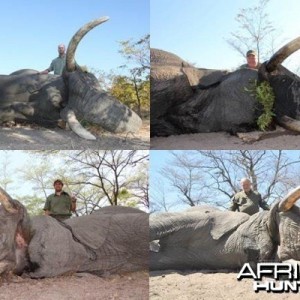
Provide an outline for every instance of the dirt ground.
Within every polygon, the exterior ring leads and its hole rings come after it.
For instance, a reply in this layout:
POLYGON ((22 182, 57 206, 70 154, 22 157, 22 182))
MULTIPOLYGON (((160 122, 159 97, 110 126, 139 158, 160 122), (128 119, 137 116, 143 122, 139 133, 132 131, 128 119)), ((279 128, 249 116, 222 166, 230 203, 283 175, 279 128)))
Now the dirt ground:
POLYGON ((187 134, 165 137, 155 137, 151 138, 151 149, 158 149, 162 150, 166 149, 179 150, 189 149, 214 150, 234 150, 238 149, 242 150, 249 149, 255 150, 266 149, 298 149, 300 144, 300 135, 284 130, 280 130, 279 132, 270 132, 261 137, 255 132, 250 136, 252 137, 242 139, 224 132, 209 133, 187 134), (255 140, 259 138, 261 140, 255 140))
POLYGON ((129 149, 138 150, 149 149, 150 145, 150 124, 149 120, 143 120, 143 125, 139 132, 134 134, 113 134, 106 131, 92 128, 90 131, 97 137, 97 141, 84 140, 71 131, 58 128, 50 129, 39 127, 40 126, 24 125, 24 124, 11 127, 0 127, 0 150, 47 150, 51 149, 56 150, 68 150, 91 149, 99 149, 103 150, 118 149, 129 149))
POLYGON ((100 300, 98 299, 109 300, 127 299, 134 300, 145 300, 149 299, 149 279, 148 272, 136 272, 122 275, 112 275, 104 278, 85 273, 80 275, 64 276, 54 278, 40 279, 37 280, 28 278, 24 279, 17 277, 12 278, 8 281, 0 283, 0 300, 52 300, 54 299, 65 300, 79 299, 82 300, 100 300))
POLYGON ((286 299, 299 299, 299 294, 295 294, 291 292, 279 294, 273 293, 269 293, 262 291, 256 294, 253 290, 253 281, 250 279, 244 279, 240 281, 236 281, 237 273, 213 273, 208 271, 204 272, 197 272, 187 271, 181 272, 168 270, 170 271, 160 271, 150 272, 150 300, 156 300, 160 299, 169 300, 173 300, 177 299, 184 300, 211 300, 220 299, 236 300, 234 299, 245 300, 286 299))

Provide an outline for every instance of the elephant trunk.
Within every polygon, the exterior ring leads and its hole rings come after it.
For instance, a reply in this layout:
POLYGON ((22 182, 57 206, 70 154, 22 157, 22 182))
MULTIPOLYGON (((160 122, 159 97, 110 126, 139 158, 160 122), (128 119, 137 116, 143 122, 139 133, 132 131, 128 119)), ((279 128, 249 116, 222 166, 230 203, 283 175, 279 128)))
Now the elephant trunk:
POLYGON ((270 59, 266 64, 266 70, 271 73, 272 72, 276 69, 278 65, 282 63, 285 59, 296 51, 300 49, 300 37, 297 38, 288 43, 277 51, 270 59))
POLYGON ((91 30, 102 23, 106 22, 109 18, 107 17, 102 17, 100 18, 95 20, 88 23, 79 29, 72 38, 69 43, 66 54, 66 70, 69 72, 73 72, 75 69, 75 53, 78 45, 83 37, 91 30))
POLYGON ((69 92, 68 109, 72 109, 76 113, 77 118, 82 119, 90 123, 99 125, 106 130, 116 133, 121 132, 134 132, 138 131, 142 124, 142 121, 138 115, 116 99, 105 92, 101 89, 95 75, 79 72, 74 72, 69 74, 68 78, 69 92))

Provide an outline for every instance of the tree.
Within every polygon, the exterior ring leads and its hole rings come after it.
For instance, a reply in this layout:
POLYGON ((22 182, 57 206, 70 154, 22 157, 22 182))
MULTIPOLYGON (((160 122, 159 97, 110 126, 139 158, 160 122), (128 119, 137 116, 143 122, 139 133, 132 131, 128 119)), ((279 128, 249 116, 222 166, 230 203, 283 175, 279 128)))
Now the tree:
POLYGON ((150 80, 144 80, 137 78, 133 73, 133 77, 123 76, 115 76, 112 82, 112 85, 110 89, 110 93, 122 102, 131 108, 137 111, 137 112, 141 117, 142 109, 149 110, 150 103, 149 99, 150 99, 150 80))
POLYGON ((259 0, 258 5, 248 8, 240 9, 240 10, 236 17, 236 20, 238 24, 239 31, 231 33, 232 38, 227 40, 228 44, 244 57, 247 50, 252 49, 257 51, 258 57, 258 61, 262 60, 260 59, 266 60, 270 55, 274 53, 274 38, 275 29, 272 24, 269 20, 269 16, 266 12, 269 0, 259 0))
MULTIPOLYGON (((126 201, 129 198, 124 195, 134 195, 138 192, 138 187, 132 183, 138 181, 132 177, 139 175, 139 168, 149 156, 146 152, 133 150, 132 151, 114 150, 97 151, 95 150, 86 150, 72 153, 73 154, 68 155, 68 164, 73 175, 73 181, 69 184, 74 186, 79 185, 89 186, 95 189, 94 194, 98 195, 99 201, 102 201, 102 205, 117 205, 121 204, 126 205, 126 201)), ((140 172, 147 173, 147 165, 145 165, 140 172)), ((140 202, 140 198, 136 197, 135 203, 140 202)), ((147 183, 146 179, 142 186, 144 188, 147 183)), ((132 197, 129 202, 132 203, 132 197)))
POLYGON ((148 151, 87 151, 53 151, 33 152, 34 159, 27 162, 18 171, 24 181, 33 184, 33 190, 37 193, 19 198, 32 210, 37 205, 37 213, 42 209, 47 196, 53 192, 53 181, 58 178, 64 182, 64 190, 77 198, 77 206, 76 215, 82 215, 89 214, 98 209, 104 206, 111 205, 120 205, 138 207, 148 209, 148 178, 147 174, 148 166, 148 151))
POLYGON ((150 36, 151 35, 147 34, 137 41, 127 40, 120 42, 121 48, 120 52, 125 58, 127 62, 126 65, 120 66, 129 70, 131 76, 129 77, 135 93, 135 98, 137 101, 137 112, 141 117, 142 109, 142 104, 146 102, 147 103, 146 107, 149 108, 150 98, 150 36))
MULTIPOLYGON (((178 193, 178 201, 191 206, 199 205, 201 203, 205 202, 207 196, 203 187, 203 176, 202 172, 197 163, 198 159, 196 151, 181 152, 177 152, 172 152, 173 159, 167 163, 167 166, 163 167, 161 171, 162 175, 168 180, 172 188, 174 188, 178 193)), ((166 209, 166 205, 164 208, 166 209)))
POLYGON ((276 199, 284 196, 289 190, 297 185, 299 177, 296 170, 300 164, 300 158, 291 158, 283 151, 262 151, 236 150, 234 151, 198 151, 180 152, 176 151, 172 153, 173 158, 167 162, 167 167, 162 167, 162 173, 168 181, 172 189, 176 189, 178 193, 178 203, 183 203, 192 206, 202 204, 208 204, 226 208, 231 197, 240 190, 240 179, 247 176, 252 181, 254 190, 258 190, 262 195, 262 198, 270 204, 276 199))
POLYGON ((119 52, 124 56, 129 64, 134 64, 137 71, 140 75, 144 75, 145 77, 149 77, 150 67, 150 35, 148 34, 141 38, 137 41, 128 40, 122 41, 120 41, 121 49, 119 52))
POLYGON ((159 211, 167 212, 171 210, 171 208, 175 206, 176 204, 169 199, 166 195, 166 188, 164 184, 159 178, 152 179, 154 178, 150 179, 152 180, 151 187, 152 185, 150 196, 150 212, 153 213, 159 211))
POLYGON ((11 160, 10 162, 9 156, 7 151, 6 150, 3 154, 1 164, 0 182, 0 186, 5 190, 7 190, 9 183, 10 185, 13 181, 11 177, 13 173, 12 172, 10 168, 11 160))

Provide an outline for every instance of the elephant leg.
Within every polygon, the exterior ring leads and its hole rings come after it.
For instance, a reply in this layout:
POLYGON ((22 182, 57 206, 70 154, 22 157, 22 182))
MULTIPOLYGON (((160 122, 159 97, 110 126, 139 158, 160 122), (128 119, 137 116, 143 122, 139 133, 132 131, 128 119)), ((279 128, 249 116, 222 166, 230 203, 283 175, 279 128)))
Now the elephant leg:
POLYGON ((25 103, 15 103, 1 109, 0 110, 0 121, 3 123, 13 121, 17 118, 24 119, 33 115, 34 111, 34 109, 31 104, 25 103))
POLYGON ((0 121, 1 123, 5 123, 10 122, 15 120, 15 116, 16 114, 15 110, 11 107, 6 107, 1 109, 0 110, 0 121))
POLYGON ((7 123, 17 121, 23 121, 25 120, 37 123, 38 124, 42 124, 42 126, 49 127, 53 128, 57 126, 63 129, 67 128, 66 127, 66 123, 64 120, 60 119, 47 119, 43 117, 39 117, 37 113, 35 111, 35 107, 30 103, 14 103, 9 106, 0 109, 0 123, 7 123))
POLYGON ((26 117, 30 117, 34 115, 34 109, 32 105, 28 103, 14 103, 16 104, 12 104, 12 108, 16 111, 15 112, 25 116, 26 117))
POLYGON ((150 270, 156 270, 177 269, 184 269, 188 263, 186 263, 182 260, 185 256, 185 251, 184 249, 180 249, 176 248, 178 249, 165 249, 165 251, 161 251, 157 252, 150 251, 150 264, 149 266, 150 270))

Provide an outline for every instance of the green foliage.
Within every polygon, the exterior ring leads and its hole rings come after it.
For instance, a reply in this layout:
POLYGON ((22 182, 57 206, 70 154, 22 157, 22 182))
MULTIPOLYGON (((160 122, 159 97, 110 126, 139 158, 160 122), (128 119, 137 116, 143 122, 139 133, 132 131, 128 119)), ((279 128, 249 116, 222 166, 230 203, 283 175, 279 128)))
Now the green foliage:
POLYGON ((257 120, 257 124, 260 130, 265 131, 271 123, 273 118, 276 115, 273 111, 274 102, 275 100, 275 96, 272 88, 269 83, 270 82, 264 81, 258 84, 256 80, 255 80, 253 88, 249 89, 244 88, 246 89, 245 90, 252 93, 256 98, 258 102, 262 105, 263 109, 263 113, 259 116, 257 120))
POLYGON ((119 52, 126 58, 128 64, 129 63, 134 64, 139 67, 135 68, 139 70, 139 76, 146 72, 146 77, 149 73, 150 67, 150 36, 151 35, 147 34, 141 38, 137 41, 128 40, 122 41, 119 42, 121 48, 119 52))
POLYGON ((35 195, 25 195, 27 196, 19 197, 18 199, 22 204, 26 206, 27 212, 28 212, 30 216, 43 215, 43 209, 46 199, 44 199, 35 195))
POLYGON ((268 82, 265 81, 256 86, 256 97, 260 104, 262 104, 264 112, 260 115, 257 121, 257 124, 260 129, 264 131, 270 124, 272 120, 275 115, 273 111, 275 96, 272 88, 268 82))
POLYGON ((116 76, 113 81, 110 89, 110 93, 123 103, 131 108, 140 112, 140 110, 148 110, 150 102, 150 81, 146 80, 138 79, 134 80, 130 77, 126 76, 116 76))

